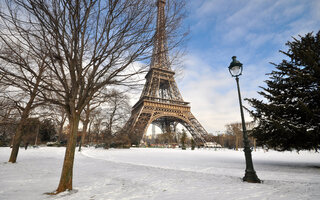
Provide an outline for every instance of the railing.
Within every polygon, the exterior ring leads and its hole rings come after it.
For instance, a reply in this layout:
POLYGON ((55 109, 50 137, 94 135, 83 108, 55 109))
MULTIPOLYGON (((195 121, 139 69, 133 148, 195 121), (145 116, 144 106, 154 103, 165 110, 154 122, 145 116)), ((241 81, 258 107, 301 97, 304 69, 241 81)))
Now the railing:
POLYGON ((149 100, 158 102, 172 104, 187 105, 190 103, 188 102, 187 102, 176 100, 165 99, 153 97, 149 97, 145 96, 141 99, 145 100, 149 100))
POLYGON ((186 106, 190 103, 188 102, 187 102, 176 100, 165 99, 154 97, 143 96, 133 107, 133 109, 137 107, 143 100, 147 100, 157 102, 169 104, 182 105, 186 106))

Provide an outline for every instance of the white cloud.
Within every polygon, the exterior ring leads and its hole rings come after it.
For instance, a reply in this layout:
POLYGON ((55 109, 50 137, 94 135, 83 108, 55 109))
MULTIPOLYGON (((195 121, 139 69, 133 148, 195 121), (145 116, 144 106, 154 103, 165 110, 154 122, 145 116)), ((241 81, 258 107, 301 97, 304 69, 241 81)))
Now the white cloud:
MULTIPOLYGON (((199 57, 193 56, 188 56, 186 63, 185 77, 178 85, 185 101, 191 102, 191 110, 200 122, 208 132, 211 132, 225 130, 225 125, 229 123, 241 121, 240 116, 239 105, 235 80, 230 75, 227 68, 220 68, 216 69, 202 61, 199 57)), ((256 87, 252 87, 249 91, 250 87, 246 87, 246 81, 240 82, 244 89, 242 92, 243 97, 249 97, 256 96, 256 87)), ((246 120, 252 120, 247 113, 246 112, 246 120)), ((256 74, 252 74, 255 78, 257 80, 256 74)), ((248 72, 247 78, 251 76, 248 72)))

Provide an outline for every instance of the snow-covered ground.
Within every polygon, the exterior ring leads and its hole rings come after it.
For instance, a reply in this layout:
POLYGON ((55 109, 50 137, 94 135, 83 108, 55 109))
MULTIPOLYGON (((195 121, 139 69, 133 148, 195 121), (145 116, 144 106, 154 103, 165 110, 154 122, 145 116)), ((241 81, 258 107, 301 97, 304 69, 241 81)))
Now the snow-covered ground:
POLYGON ((20 149, 17 164, 7 163, 10 153, 10 148, 0 148, 0 199, 29 200, 45 199, 52 200, 56 199, 71 200, 107 200, 133 199, 140 200, 149 199, 170 200, 235 199, 284 199, 288 200, 301 199, 320 199, 320 154, 318 153, 304 151, 299 153, 293 152, 280 152, 259 150, 253 153, 254 166, 258 176, 264 182, 260 184, 241 182, 245 167, 243 151, 204 149, 188 150, 184 151, 179 149, 147 149, 140 148, 103 150, 105 149, 84 148, 82 152, 76 152, 74 172, 73 191, 62 193, 56 196, 49 196, 44 193, 53 191, 58 187, 65 148, 41 147, 36 149, 30 148, 28 150, 20 149))

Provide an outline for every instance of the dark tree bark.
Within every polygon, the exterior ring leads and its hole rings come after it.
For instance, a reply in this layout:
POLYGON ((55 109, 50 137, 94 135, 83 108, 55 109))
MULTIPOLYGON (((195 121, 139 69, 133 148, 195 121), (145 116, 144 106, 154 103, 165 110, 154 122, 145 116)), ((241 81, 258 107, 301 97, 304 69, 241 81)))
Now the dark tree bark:
MULTIPOLYGON (((68 190, 72 190, 73 170, 74 158, 75 152, 74 150, 76 146, 77 136, 77 134, 73 134, 71 138, 70 136, 68 141, 66 150, 65 155, 63 168, 58 188, 57 187, 56 193, 59 193, 68 190)), ((71 116, 69 116, 70 122, 70 134, 71 134, 78 131, 79 119, 80 119, 79 114, 75 113, 71 116)))

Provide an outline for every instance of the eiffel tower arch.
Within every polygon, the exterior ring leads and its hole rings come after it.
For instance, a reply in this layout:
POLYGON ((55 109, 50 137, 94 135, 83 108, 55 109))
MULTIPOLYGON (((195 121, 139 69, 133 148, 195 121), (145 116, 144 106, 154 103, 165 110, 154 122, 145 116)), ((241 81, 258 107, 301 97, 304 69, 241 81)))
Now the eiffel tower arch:
POLYGON ((125 127, 133 144, 138 144, 146 133, 148 127, 151 123, 157 125, 164 132, 175 132, 175 128, 178 123, 182 124, 189 132, 195 140, 197 144, 202 144, 205 142, 204 137, 207 133, 206 131, 192 113, 191 114, 189 103, 184 101, 175 81, 174 77, 175 73, 171 68, 168 57, 168 52, 165 25, 165 0, 157 0, 156 4, 158 8, 157 19, 157 27, 155 37, 153 53, 149 72, 145 77, 146 81, 142 92, 140 98, 137 103, 133 106, 131 116, 125 127))

